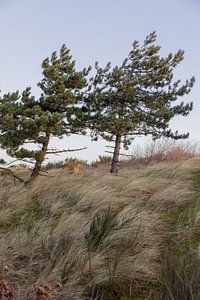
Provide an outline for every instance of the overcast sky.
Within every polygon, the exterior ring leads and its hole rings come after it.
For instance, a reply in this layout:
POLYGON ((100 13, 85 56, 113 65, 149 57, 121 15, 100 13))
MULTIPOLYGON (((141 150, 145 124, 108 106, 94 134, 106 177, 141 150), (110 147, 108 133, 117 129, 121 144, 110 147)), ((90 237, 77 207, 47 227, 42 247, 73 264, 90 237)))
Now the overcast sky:
MULTIPOLYGON (((143 41, 148 33, 156 30, 158 36, 157 43, 162 46, 161 54, 166 55, 179 49, 185 50, 185 58, 176 71, 176 76, 183 80, 194 75, 197 81, 191 93, 182 100, 194 102, 194 110, 188 118, 180 117, 173 120, 172 128, 177 129, 181 132, 190 132, 190 139, 200 141, 200 127, 199 123, 200 115, 200 47, 199 35, 200 31, 200 0, 92 0, 0 0, 0 88, 2 93, 18 90, 22 91, 26 86, 31 86, 34 94, 39 95, 37 84, 41 77, 41 63, 44 58, 50 55, 52 51, 59 50, 64 42, 71 50, 73 57, 77 62, 77 69, 93 64, 97 59, 102 65, 109 61, 113 64, 119 64, 127 55, 134 40, 143 41)), ((94 159, 105 151, 104 142, 90 143, 88 137, 77 137, 55 141, 57 146, 62 148, 88 146, 87 150, 77 156, 90 160, 94 159)))

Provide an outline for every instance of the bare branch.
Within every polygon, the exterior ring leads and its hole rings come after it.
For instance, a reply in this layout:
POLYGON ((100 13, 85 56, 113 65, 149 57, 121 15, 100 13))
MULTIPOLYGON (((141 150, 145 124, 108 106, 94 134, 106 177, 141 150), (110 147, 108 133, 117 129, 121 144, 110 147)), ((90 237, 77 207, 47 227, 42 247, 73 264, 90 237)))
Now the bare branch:
POLYGON ((125 154, 121 153, 119 154, 125 156, 129 157, 133 157, 133 155, 125 154))
POLYGON ((48 177, 54 177, 52 176, 47 175, 49 174, 44 174, 40 173, 39 176, 48 177))
POLYGON ((104 147, 109 148, 113 148, 114 149, 116 147, 107 145, 104 147))
MULTIPOLYGON (((133 155, 130 155, 121 153, 118 155, 121 155, 129 157, 133 157, 133 155)), ((113 154, 115 152, 109 151, 106 150, 105 152, 108 153, 113 154)))
POLYGON ((104 152, 112 154, 115 152, 107 151, 107 150, 104 152))
POLYGON ((21 161, 21 159, 17 159, 15 160, 14 160, 10 162, 5 164, 7 166, 8 166, 18 161, 21 161))
POLYGON ((35 162, 31 160, 23 159, 22 161, 27 163, 34 164, 35 164, 35 162))
POLYGON ((0 167, 0 170, 3 170, 9 172, 13 177, 15 181, 16 179, 20 181, 20 182, 24 182, 24 180, 18 176, 19 175, 14 174, 14 172, 8 168, 0 167))
POLYGON ((25 159, 21 158, 23 159, 17 159, 12 161, 8 163, 6 163, 6 166, 8 166, 18 161, 29 163, 35 164, 34 161, 28 160, 29 159, 25 159))
POLYGON ((87 147, 82 147, 84 148, 70 149, 57 150, 53 150, 53 148, 51 151, 47 151, 46 154, 57 154, 67 152, 72 152, 79 151, 87 149, 87 147))
POLYGON ((48 174, 48 171, 44 169, 41 169, 40 172, 47 174, 48 174))

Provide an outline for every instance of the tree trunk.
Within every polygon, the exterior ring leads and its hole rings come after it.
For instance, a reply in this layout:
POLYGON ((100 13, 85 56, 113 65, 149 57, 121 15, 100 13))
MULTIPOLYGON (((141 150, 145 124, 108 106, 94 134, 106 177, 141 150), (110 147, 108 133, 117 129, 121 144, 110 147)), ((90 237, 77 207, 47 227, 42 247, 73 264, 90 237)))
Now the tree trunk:
POLYGON ((111 165, 111 167, 110 172, 113 173, 117 173, 119 168, 119 157, 120 153, 121 139, 122 138, 121 134, 117 134, 119 135, 116 135, 115 146, 112 160, 111 165))
POLYGON ((46 135, 46 138, 45 136, 42 148, 42 154, 39 160, 38 158, 36 161, 33 169, 31 175, 29 182, 33 181, 40 173, 42 166, 42 164, 45 158, 47 150, 48 150, 49 140, 49 135, 46 135))
POLYGON ((30 181, 33 181, 40 173, 40 172, 42 165, 43 160, 36 160, 34 167, 31 174, 30 181))

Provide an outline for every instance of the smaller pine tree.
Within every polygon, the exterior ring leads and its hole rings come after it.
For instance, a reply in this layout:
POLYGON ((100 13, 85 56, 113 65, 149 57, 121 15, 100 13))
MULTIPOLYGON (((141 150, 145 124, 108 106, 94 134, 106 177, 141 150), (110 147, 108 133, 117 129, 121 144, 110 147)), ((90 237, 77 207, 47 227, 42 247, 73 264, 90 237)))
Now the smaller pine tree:
POLYGON ((84 133, 84 112, 79 104, 81 96, 81 91, 87 84, 86 78, 90 69, 84 69, 79 72, 75 70, 75 62, 70 54, 70 50, 63 44, 58 57, 56 52, 52 53, 51 57, 44 60, 42 65, 43 73, 43 79, 38 84, 42 91, 41 96, 37 99, 31 95, 31 89, 27 87, 21 95, 18 92, 4 95, 1 100, 0 105, 1 129, 1 143, 2 147, 6 148, 9 155, 18 159, 28 159, 35 162, 31 176, 31 181, 40 174, 46 154, 57 153, 61 151, 49 150, 49 144, 51 137, 61 137, 75 133, 84 133), (39 145, 39 149, 30 149, 31 144, 39 145), (25 147, 25 144, 29 144, 29 148, 25 147))

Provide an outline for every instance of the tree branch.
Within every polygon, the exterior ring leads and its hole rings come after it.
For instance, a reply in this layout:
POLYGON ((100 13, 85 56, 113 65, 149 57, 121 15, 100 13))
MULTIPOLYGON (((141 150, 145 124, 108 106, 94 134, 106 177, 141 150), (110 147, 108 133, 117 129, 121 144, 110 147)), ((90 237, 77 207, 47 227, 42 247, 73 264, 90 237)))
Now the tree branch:
POLYGON ((13 177, 15 181, 15 179, 19 180, 19 181, 24 183, 24 180, 17 175, 12 172, 13 171, 8 168, 0 167, 0 170, 3 170, 9 172, 13 177))
POLYGON ((79 151, 87 149, 87 147, 82 147, 84 148, 70 149, 57 150, 53 150, 53 148, 51 151, 47 151, 46 154, 57 154, 67 152, 72 152, 79 151))
POLYGON ((104 147, 109 148, 114 148, 116 147, 107 145, 104 147))
POLYGON ((129 157, 133 157, 133 155, 120 153, 120 155, 126 156, 129 157))
POLYGON ((108 153, 113 154, 115 152, 107 151, 106 149, 105 153, 108 153))
POLYGON ((20 162, 21 160, 21 162, 30 163, 34 164, 34 161, 29 160, 25 159, 21 158, 23 159, 17 159, 5 164, 7 166, 8 166, 18 161, 20 162))

